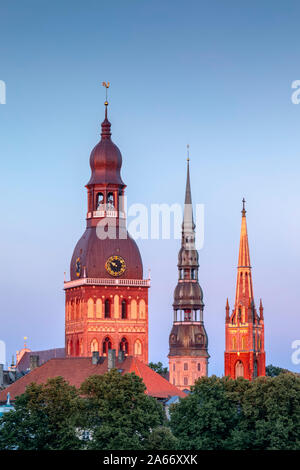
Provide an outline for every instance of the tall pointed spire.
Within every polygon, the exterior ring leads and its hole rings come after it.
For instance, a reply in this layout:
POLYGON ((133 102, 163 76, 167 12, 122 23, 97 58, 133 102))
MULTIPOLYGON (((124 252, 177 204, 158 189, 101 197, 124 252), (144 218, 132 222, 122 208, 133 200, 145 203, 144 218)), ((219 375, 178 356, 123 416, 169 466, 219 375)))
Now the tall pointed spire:
POLYGON ((250 268, 251 267, 250 262, 250 256, 248 238, 247 229, 246 216, 245 203, 245 199, 243 199, 242 219, 241 228, 240 241, 239 256, 238 263, 238 267, 246 267, 250 268))
POLYGON ((187 171, 186 184, 185 197, 184 212, 182 228, 183 234, 183 241, 188 237, 189 241, 194 241, 195 239, 194 232, 195 226, 193 218, 192 198, 191 193, 190 177, 189 160, 190 162, 189 153, 189 146, 187 146, 188 150, 187 163, 187 171))
POLYGON ((169 339, 169 358, 170 382, 182 390, 188 388, 194 384, 195 379, 207 375, 208 360, 209 356, 208 351, 208 340, 206 331, 204 326, 203 315, 204 304, 203 301, 203 293, 198 281, 198 277, 199 259, 195 244, 195 225, 193 219, 189 164, 189 153, 187 159, 187 169, 184 212, 182 227, 182 237, 181 246, 178 256, 178 282, 174 292, 174 301, 173 303, 174 315, 173 325, 169 339))
POLYGON ((242 218, 241 224, 240 241, 239 249, 238 266, 237 281, 236 292, 235 307, 242 305, 246 308, 248 307, 248 303, 253 301, 253 289, 251 269, 250 258, 249 244, 248 240, 247 227, 246 216, 245 203, 245 199, 243 199, 242 218))
POLYGON ((225 352, 225 375, 235 378, 242 376, 247 379, 251 380, 256 377, 265 375, 264 327, 263 318, 263 310, 262 303, 260 303, 260 317, 258 317, 254 301, 252 277, 246 219, 245 198, 242 201, 242 215, 237 273, 236 294, 234 308, 230 316, 229 311, 229 305, 227 300, 226 307, 225 330, 226 347, 225 352))

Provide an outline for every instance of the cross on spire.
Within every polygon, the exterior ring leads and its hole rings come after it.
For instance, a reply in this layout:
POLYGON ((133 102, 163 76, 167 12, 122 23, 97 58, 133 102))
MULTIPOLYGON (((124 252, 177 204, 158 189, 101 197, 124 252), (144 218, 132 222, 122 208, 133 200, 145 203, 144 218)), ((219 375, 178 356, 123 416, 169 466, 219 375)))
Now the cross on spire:
POLYGON ((245 206, 246 201, 244 197, 242 201, 243 206, 242 210, 242 214, 244 217, 246 213, 245 206))

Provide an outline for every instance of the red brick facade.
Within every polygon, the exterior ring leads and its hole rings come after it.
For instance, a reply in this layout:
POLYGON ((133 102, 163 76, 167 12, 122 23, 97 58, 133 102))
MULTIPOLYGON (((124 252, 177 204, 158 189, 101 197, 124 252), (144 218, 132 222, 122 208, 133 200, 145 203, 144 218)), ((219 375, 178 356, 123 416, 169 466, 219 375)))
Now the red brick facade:
POLYGON ((111 141, 111 125, 107 118, 107 104, 106 102, 105 119, 102 124, 101 140, 93 149, 90 156, 91 178, 86 186, 88 199, 86 219, 87 223, 86 230, 75 247, 70 266, 70 280, 64 284, 66 294, 65 303, 65 345, 67 357, 90 356, 97 350, 101 356, 107 356, 108 349, 123 350, 128 355, 135 356, 146 364, 148 360, 148 289, 151 281, 143 279, 143 265, 138 247, 126 230, 126 215, 124 211, 124 195, 126 186, 123 182, 121 176, 122 157, 119 148, 111 141))
POLYGON ((264 323, 263 306, 260 300, 259 316, 254 303, 252 278, 246 220, 246 212, 243 205, 238 268, 235 305, 231 315, 227 299, 226 307, 225 340, 225 375, 234 379, 240 376, 250 380, 258 376, 265 376, 264 323))
POLYGON ((65 320, 66 328, 66 356, 91 356, 93 351, 99 351, 100 355, 106 356, 108 347, 117 351, 122 348, 126 354, 134 356, 146 363, 148 362, 148 287, 88 286, 84 285, 66 290, 66 316, 65 320), (109 300, 109 312, 104 306, 108 304, 109 300))

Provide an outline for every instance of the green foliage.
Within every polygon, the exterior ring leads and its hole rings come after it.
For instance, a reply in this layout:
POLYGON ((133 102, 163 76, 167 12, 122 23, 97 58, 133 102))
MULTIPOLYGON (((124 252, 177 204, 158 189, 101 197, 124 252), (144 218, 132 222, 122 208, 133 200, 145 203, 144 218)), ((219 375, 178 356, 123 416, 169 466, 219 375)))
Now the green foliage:
POLYGON ((289 372, 285 369, 275 366, 274 367, 271 363, 270 365, 266 366, 266 375, 270 377, 273 377, 277 376, 282 373, 286 373, 289 372))
POLYGON ((170 428, 166 426, 157 426, 150 434, 146 446, 147 450, 174 450, 178 449, 179 442, 177 438, 173 434, 170 428))
POLYGON ((85 402, 87 421, 84 425, 90 430, 93 438, 89 444, 89 448, 93 449, 112 450, 137 450, 142 449, 147 445, 151 430, 164 423, 164 414, 162 406, 153 398, 146 395, 145 392, 146 388, 141 378, 132 373, 122 375, 117 370, 113 370, 105 374, 92 376, 81 385, 81 392, 86 398, 85 402))
POLYGON ((15 410, 5 414, 0 420, 0 450, 42 450, 65 449, 78 449, 82 445, 77 435, 75 422, 80 408, 80 400, 77 394, 75 387, 71 386, 61 377, 49 379, 46 384, 38 385, 33 383, 28 386, 24 394, 17 397, 15 404, 15 410))
POLYGON ((238 449, 271 450, 298 450, 300 446, 300 378, 291 373, 285 373, 273 378, 267 377, 260 377, 251 383, 251 386, 246 390, 242 399, 242 405, 243 419, 241 420, 239 428, 234 430, 233 435, 233 448, 238 449))
POLYGON ((226 380, 213 376, 200 378, 192 388, 191 393, 178 404, 171 406, 170 411, 171 419, 170 423, 173 434, 179 439, 179 448, 182 450, 225 449, 230 448, 231 440, 231 432, 238 423, 240 419, 239 407, 234 399, 230 397, 226 390, 226 380))
POLYGON ((168 368, 163 366, 162 362, 155 363, 151 362, 148 365, 149 367, 159 374, 163 376, 167 374, 168 372, 168 368))
POLYGON ((179 441, 179 448, 183 450, 221 449, 252 450, 295 450, 300 448, 300 378, 294 373, 283 373, 273 378, 269 377, 260 377, 251 382, 241 378, 234 380, 227 377, 221 379, 216 377, 198 379, 189 396, 171 407, 171 429, 179 441))

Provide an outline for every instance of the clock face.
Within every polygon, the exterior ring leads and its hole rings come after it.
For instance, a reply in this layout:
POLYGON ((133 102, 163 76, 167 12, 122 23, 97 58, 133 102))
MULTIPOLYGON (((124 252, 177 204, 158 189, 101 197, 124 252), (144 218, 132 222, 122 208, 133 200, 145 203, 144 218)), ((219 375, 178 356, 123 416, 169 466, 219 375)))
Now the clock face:
POLYGON ((77 258, 75 263, 76 275, 78 277, 80 276, 81 272, 81 262, 80 258, 77 258))
POLYGON ((116 256, 111 256, 106 262, 105 267, 108 273, 113 276, 119 276, 125 272, 126 266, 124 259, 122 257, 115 255, 116 256))

